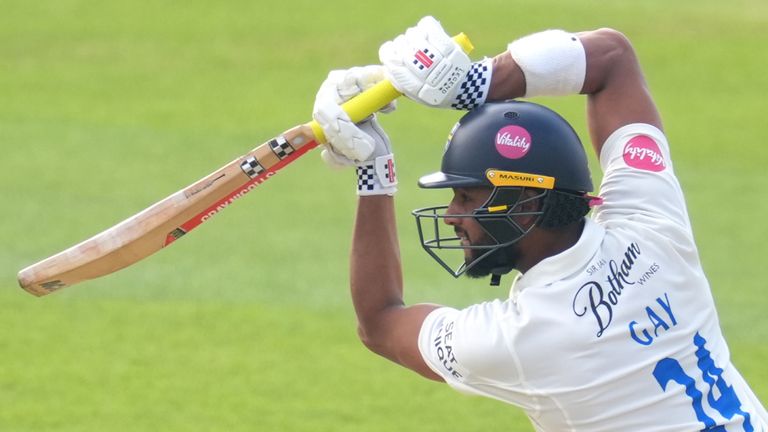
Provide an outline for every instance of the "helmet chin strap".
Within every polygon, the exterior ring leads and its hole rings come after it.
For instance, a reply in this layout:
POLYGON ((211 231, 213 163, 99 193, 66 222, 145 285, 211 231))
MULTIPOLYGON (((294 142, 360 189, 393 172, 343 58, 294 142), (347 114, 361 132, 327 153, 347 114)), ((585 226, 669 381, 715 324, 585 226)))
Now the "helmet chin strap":
MULTIPOLYGON (((508 273, 514 269, 514 264, 510 263, 509 264, 505 264, 497 263, 500 264, 494 267, 490 270, 490 286, 499 286, 502 276, 508 273)), ((504 254, 505 258, 509 258, 505 251, 501 250, 497 252, 504 254)))
POLYGON ((490 285, 491 286, 499 286, 500 284, 501 279, 502 275, 507 273, 513 269, 510 268, 496 268, 491 272, 490 285))

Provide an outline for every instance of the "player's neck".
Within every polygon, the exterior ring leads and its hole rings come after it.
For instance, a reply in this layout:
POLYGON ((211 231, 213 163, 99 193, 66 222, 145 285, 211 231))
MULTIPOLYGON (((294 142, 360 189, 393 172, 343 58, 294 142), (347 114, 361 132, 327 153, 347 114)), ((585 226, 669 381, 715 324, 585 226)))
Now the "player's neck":
POLYGON ((581 236, 586 222, 582 220, 567 226, 560 229, 548 229, 536 228, 521 240, 521 250, 523 251, 517 265, 517 270, 524 273, 543 260, 552 256, 559 254, 575 245, 581 236))

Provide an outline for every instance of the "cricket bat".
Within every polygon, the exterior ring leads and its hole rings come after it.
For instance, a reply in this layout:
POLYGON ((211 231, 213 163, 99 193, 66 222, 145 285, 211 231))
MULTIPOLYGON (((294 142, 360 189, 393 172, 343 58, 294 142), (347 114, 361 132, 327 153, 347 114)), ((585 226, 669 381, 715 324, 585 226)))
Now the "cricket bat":
MULTIPOLYGON (((316 120, 291 128, 187 187, 152 205, 139 213, 96 235, 57 254, 22 269, 18 274, 18 282, 23 289, 36 296, 43 296, 76 283, 106 275, 131 265, 173 243, 250 191, 256 188, 282 169, 312 149, 326 142, 322 129, 316 120)), ((359 122, 401 95, 390 82, 385 80, 343 104, 342 107, 354 122, 359 122)), ((468 54, 474 47, 463 32, 453 38, 468 54)))

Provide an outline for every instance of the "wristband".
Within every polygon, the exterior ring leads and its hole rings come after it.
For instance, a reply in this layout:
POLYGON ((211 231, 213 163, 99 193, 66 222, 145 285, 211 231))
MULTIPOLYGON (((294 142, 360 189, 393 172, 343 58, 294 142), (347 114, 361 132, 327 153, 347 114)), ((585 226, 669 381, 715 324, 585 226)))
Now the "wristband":
POLYGON ((389 154, 380 156, 371 161, 367 161, 358 165, 356 170, 358 179, 357 186, 357 193, 359 196, 382 195, 393 195, 397 190, 397 180, 394 159, 394 154, 389 154))
POLYGON ((586 54, 582 43, 576 35, 560 30, 548 30, 524 37, 509 44, 508 50, 517 64, 522 69, 526 83, 526 92, 525 97, 548 96, 562 96, 580 93, 583 87, 586 73, 586 54))

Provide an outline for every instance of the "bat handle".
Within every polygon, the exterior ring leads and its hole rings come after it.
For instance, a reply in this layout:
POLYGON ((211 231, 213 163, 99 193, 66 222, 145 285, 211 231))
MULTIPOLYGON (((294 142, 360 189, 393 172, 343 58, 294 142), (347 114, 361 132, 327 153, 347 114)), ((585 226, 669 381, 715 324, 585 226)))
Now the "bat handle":
MULTIPOLYGON (((348 114, 352 121, 356 123, 362 120, 381 109, 386 105, 402 95, 392 84, 389 80, 383 80, 372 87, 353 98, 342 104, 342 109, 348 114)), ((466 53, 470 53, 474 48, 468 37, 463 32, 453 37, 453 38, 461 47, 466 53)), ((314 120, 307 124, 312 130, 318 144, 324 144, 326 140, 322 127, 314 120)))

